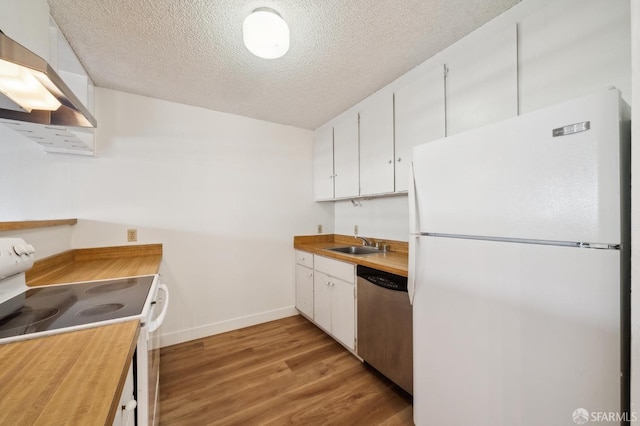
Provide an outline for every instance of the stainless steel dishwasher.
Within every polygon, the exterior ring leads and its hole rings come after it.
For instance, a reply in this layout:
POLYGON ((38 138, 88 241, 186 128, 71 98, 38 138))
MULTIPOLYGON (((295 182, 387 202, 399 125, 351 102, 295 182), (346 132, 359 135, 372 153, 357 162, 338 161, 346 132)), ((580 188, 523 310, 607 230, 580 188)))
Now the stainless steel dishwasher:
POLYGON ((407 278, 362 266, 357 266, 357 304, 358 354, 362 359, 406 391, 411 394, 413 389, 413 354, 412 311, 407 292, 407 278))

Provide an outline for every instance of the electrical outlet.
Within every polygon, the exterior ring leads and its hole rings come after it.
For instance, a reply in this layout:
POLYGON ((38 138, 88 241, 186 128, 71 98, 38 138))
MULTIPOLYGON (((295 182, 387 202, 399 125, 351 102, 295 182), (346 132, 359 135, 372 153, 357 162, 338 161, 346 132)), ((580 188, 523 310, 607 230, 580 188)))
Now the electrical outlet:
POLYGON ((354 225, 354 235, 358 235, 358 225, 354 225))
POLYGON ((317 227, 317 233, 320 234, 322 233, 322 224, 318 224, 317 227))
POLYGON ((136 242, 137 240, 137 229, 127 229, 127 241, 130 242, 136 242))

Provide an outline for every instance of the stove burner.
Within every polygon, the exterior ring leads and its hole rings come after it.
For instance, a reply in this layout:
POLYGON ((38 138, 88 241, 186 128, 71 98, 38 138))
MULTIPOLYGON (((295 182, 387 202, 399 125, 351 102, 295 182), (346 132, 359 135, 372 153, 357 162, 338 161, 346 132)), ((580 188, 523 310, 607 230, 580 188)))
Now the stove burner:
POLYGON ((58 314, 60 310, 56 309, 33 309, 29 307, 23 307, 18 310, 1 319, 0 320, 0 330, 5 331, 16 329, 16 328, 32 326, 42 322, 58 314))
POLYGON ((111 283, 101 285, 90 288, 86 290, 86 294, 99 294, 113 292, 122 290, 127 289, 133 287, 137 285, 137 281, 131 278, 130 280, 111 283))
POLYGON ((129 277, 107 280, 62 284, 58 286, 45 286, 28 288, 22 293, 7 299, 1 300, 4 295, 0 293, 0 344, 25 339, 39 334, 46 335, 85 328, 102 323, 123 321, 128 319, 141 318, 146 306, 155 280, 154 274, 145 276, 129 277))
POLYGON ((126 305, 118 303, 111 303, 109 304, 104 304, 84 309, 76 313, 76 316, 85 317, 108 314, 109 313, 115 312, 121 309, 126 305))

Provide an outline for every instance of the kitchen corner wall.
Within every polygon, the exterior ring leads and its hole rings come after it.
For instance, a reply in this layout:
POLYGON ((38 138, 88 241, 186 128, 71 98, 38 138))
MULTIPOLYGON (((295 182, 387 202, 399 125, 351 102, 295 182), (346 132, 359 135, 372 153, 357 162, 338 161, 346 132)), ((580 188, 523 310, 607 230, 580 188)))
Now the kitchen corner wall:
POLYGON ((312 131, 99 88, 96 93, 96 114, 99 124, 96 135, 97 158, 46 154, 34 143, 4 128, 0 129, 0 191, 3 195, 0 221, 76 217, 80 220, 74 228, 71 245, 77 247, 126 244, 126 228, 138 228, 138 243, 163 243, 164 253, 160 273, 171 291, 170 309, 162 333, 162 344, 167 345, 294 314, 294 269, 292 239, 294 235, 315 233, 317 224, 323 224, 325 232, 333 232, 333 205, 314 204, 311 173, 312 131))

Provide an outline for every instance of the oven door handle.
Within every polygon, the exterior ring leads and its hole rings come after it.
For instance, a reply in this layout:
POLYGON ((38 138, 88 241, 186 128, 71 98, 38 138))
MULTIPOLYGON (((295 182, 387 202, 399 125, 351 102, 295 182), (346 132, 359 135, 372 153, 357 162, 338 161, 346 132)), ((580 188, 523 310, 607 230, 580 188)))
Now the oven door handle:
POLYGON ((164 293, 165 297, 162 311, 156 319, 151 321, 148 326, 148 332, 151 333, 158 329, 163 323, 168 309, 169 303, 169 292, 167 286, 164 284, 159 284, 158 289, 164 293))

